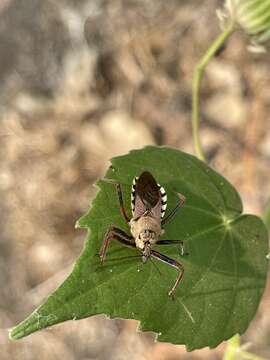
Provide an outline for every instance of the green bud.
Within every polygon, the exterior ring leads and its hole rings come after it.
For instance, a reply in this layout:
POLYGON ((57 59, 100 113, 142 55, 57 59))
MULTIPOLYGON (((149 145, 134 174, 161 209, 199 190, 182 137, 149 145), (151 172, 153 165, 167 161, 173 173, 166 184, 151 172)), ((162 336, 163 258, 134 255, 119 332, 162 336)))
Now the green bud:
POLYGON ((258 44, 261 44, 270 39, 270 0, 225 0, 225 11, 221 13, 222 19, 227 18, 226 19, 234 24, 235 28, 240 28, 244 30, 248 35, 252 36, 252 40, 258 44))

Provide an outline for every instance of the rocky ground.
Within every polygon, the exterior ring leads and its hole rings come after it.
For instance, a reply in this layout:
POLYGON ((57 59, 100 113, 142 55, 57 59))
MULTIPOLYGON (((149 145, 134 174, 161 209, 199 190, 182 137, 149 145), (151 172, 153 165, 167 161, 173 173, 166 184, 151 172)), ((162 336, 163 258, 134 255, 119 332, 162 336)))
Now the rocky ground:
MULTIPOLYGON (((220 31, 215 11, 222 1, 176 1, 150 0, 146 1, 96 0, 43 0, 3 0, 0 4, 0 140, 1 144, 0 161, 0 282, 1 286, 0 307, 0 327, 1 359, 80 359, 119 360, 128 358, 136 360, 221 359, 226 343, 213 350, 205 349, 188 354, 183 346, 155 343, 153 334, 136 333, 137 323, 132 321, 108 320, 101 316, 66 323, 17 342, 8 341, 6 330, 23 319, 54 289, 58 286, 71 270, 71 265, 82 249, 85 233, 74 229, 74 223, 86 210, 96 191, 92 184, 103 175, 111 157, 148 144, 165 144, 193 153, 191 130, 191 79, 194 66, 211 41, 220 31)), ((237 32, 229 41, 226 48, 210 64, 203 83, 202 98, 202 141, 210 164, 234 184, 242 196, 246 212, 262 214, 270 194, 269 170, 270 160, 270 87, 269 54, 252 54, 247 51, 247 40, 243 34, 237 32)), ((270 346, 269 285, 258 314, 243 339, 259 355, 270 358, 270 346)))

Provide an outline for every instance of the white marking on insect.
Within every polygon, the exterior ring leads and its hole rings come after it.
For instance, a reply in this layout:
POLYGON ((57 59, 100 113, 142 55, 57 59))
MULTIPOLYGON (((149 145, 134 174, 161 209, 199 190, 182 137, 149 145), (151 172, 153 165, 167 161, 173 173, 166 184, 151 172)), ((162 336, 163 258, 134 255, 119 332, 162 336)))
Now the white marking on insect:
POLYGON ((166 192, 163 196, 162 194, 162 200, 163 202, 167 202, 167 195, 166 192))
POLYGON ((135 198, 136 184, 138 180, 138 177, 137 176, 133 178, 132 184, 131 199, 131 204, 132 214, 134 213, 135 207, 135 198))
POLYGON ((163 218, 164 217, 167 206, 167 195, 165 190, 159 183, 158 185, 160 189, 160 192, 162 201, 161 212, 161 218, 163 218))
POLYGON ((161 185, 160 190, 160 192, 163 198, 164 195, 166 195, 166 191, 165 190, 161 185))

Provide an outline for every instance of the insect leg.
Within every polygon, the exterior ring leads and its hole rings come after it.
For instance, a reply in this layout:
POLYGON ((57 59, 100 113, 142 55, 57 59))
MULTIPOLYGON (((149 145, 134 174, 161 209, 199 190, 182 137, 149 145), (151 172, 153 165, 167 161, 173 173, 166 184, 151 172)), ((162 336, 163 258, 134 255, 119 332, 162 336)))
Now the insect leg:
POLYGON ((168 245, 179 244, 180 248, 180 252, 182 256, 187 255, 188 255, 188 253, 185 249, 184 242, 181 240, 159 240, 154 244, 159 245, 168 245))
POLYGON ((167 223, 170 222, 177 212, 184 204, 186 199, 185 200, 185 196, 179 193, 177 193, 177 194, 179 198, 178 204, 176 206, 161 222, 162 226, 163 225, 167 223))
POLYGON ((173 286, 169 292, 168 294, 169 296, 173 296, 175 291, 181 280, 184 274, 184 268, 182 264, 173 259, 172 259, 165 255, 153 250, 151 250, 151 256, 157 259, 158 260, 168 264, 169 265, 179 270, 179 273, 177 278, 173 286))
POLYGON ((104 238, 99 254, 102 263, 103 262, 104 262, 106 256, 106 252, 110 241, 112 240, 116 240, 123 244, 123 245, 131 247, 136 248, 135 242, 133 237, 130 236, 120 229, 119 229, 115 227, 110 227, 107 232, 104 238))
POLYGON ((120 210, 122 215, 127 223, 129 223, 130 219, 127 214, 126 211, 124 204, 123 198, 123 194, 122 190, 121 185, 120 183, 115 181, 111 179, 106 179, 106 178, 102 180, 104 181, 114 185, 116 187, 119 201, 120 206, 120 210))

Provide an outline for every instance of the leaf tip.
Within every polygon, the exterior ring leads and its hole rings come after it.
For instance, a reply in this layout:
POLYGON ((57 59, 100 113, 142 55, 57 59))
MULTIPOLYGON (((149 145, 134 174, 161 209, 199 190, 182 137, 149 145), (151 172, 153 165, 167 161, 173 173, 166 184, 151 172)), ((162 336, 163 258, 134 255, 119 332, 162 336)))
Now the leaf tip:
POLYGON ((75 225, 75 229, 77 229, 81 228, 80 221, 80 219, 76 221, 75 225))
POLYGON ((75 225, 75 229, 86 228, 88 227, 88 213, 87 213, 81 217, 76 221, 75 225))

